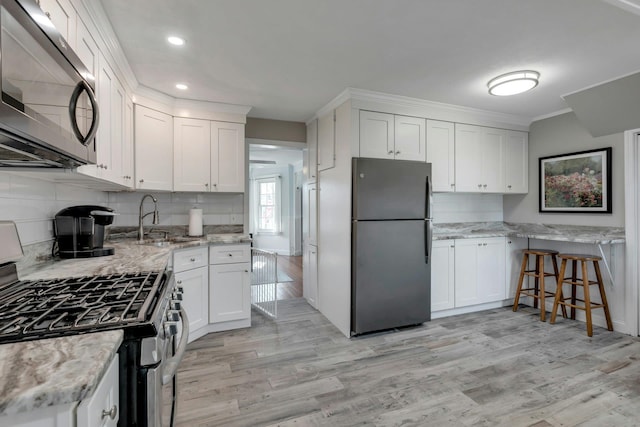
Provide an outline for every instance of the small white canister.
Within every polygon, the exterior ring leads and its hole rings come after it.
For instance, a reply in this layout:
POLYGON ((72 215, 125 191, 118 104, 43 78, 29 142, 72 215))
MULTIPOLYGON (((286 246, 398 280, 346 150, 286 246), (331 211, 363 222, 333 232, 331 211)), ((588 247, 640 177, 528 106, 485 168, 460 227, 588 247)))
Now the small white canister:
POLYGON ((203 236, 203 210, 198 208, 192 208, 189 213, 189 225, 188 236, 203 236))

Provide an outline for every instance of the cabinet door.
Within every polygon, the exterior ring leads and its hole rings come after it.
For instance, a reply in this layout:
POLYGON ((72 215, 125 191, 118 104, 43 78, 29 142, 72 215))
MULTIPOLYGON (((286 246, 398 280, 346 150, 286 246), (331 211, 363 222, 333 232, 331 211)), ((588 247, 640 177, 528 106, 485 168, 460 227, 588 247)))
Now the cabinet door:
POLYGON ((454 124, 449 122, 426 120, 426 161, 432 164, 432 183, 434 192, 451 192, 455 190, 455 169, 454 124))
POLYGON ((478 291, 480 296, 481 302, 490 302, 501 301, 506 298, 505 265, 505 237, 483 239, 482 244, 478 252, 478 267, 477 271, 478 281, 478 291))
POLYGON ((394 116, 390 114, 366 111, 360 111, 360 123, 359 127, 360 149, 360 157, 373 158, 394 159, 395 155, 394 136, 395 133, 394 128, 395 125, 394 116))
POLYGON ((58 30, 69 44, 74 51, 76 47, 76 39, 77 15, 69 0, 38 0, 38 3, 45 14, 51 21, 56 29, 58 30))
POLYGON ((169 115, 136 104, 134 111, 135 133, 135 159, 136 185, 137 189, 171 191, 173 179, 173 118, 169 115))
POLYGON ((128 187, 132 188, 134 184, 134 160, 133 123, 134 117, 132 100, 127 95, 125 106, 124 121, 125 119, 124 128, 123 155, 123 167, 124 184, 128 187))
POLYGON ((75 51, 79 58, 88 70, 94 77, 97 76, 99 50, 96 43, 87 27, 81 19, 77 19, 76 47, 75 51))
POLYGON ((244 124, 236 123, 211 122, 211 161, 211 170, 210 174, 211 178, 211 191, 226 192, 245 192, 245 149, 244 124))
POLYGON ((317 261, 318 257, 317 252, 317 246, 313 245, 307 245, 304 252, 303 261, 303 295, 309 304, 315 308, 318 308, 318 304, 317 300, 318 292, 317 267, 317 261))
POLYGON ((505 193, 528 193, 528 132, 507 131, 506 135, 505 154, 505 193))
MULTIPOLYGON (((524 238, 512 238, 510 237, 506 239, 505 263, 506 265, 505 271, 506 283, 506 298, 514 298, 517 287, 521 266, 523 256, 522 251, 528 247, 528 239, 524 238)), ((525 281, 527 280, 528 276, 525 276, 525 281)), ((550 268, 549 271, 553 271, 550 268)))
POLYGON ((308 182, 315 182, 317 178, 317 166, 318 158, 317 154, 318 138, 318 120, 316 119, 311 122, 307 127, 307 147, 305 161, 307 166, 305 176, 308 182))
POLYGON ((108 179, 113 182, 124 185, 125 181, 123 166, 125 159, 125 110, 127 98, 123 85, 114 76, 112 88, 111 107, 111 116, 110 162, 106 170, 108 179))
POLYGON ((477 304, 482 302, 482 297, 480 293, 478 284, 479 252, 483 242, 479 239, 455 239, 455 271, 454 275, 455 289, 455 307, 462 307, 477 304))
POLYGON ((174 191, 197 191, 202 192, 209 191, 210 185, 211 161, 211 121, 185 118, 174 118, 174 191))
POLYGON ((77 408, 77 425, 87 427, 113 427, 117 426, 120 412, 119 403, 119 357, 117 354, 110 364, 95 390, 91 396, 80 402, 77 408), (113 411, 114 417, 103 414, 113 411))
POLYGON ((483 147, 481 141, 481 127, 461 124, 455 124, 455 190, 458 192, 478 192, 482 191, 483 180, 482 171, 483 147))
POLYGON ((311 185, 307 188, 308 194, 309 205, 308 214, 309 232, 308 237, 308 244, 313 245, 317 245, 317 188, 315 184, 311 185))
POLYGON ((250 263, 236 263, 234 264, 221 264, 210 266, 209 320, 212 323, 236 320, 240 320, 250 318, 250 290, 249 275, 250 263))
POLYGON ((175 274, 176 284, 183 287, 183 299, 182 303, 188 316, 190 331, 192 333, 207 325, 209 320, 209 274, 209 267, 203 267, 181 272, 175 274))
POLYGON ((434 241, 432 245, 431 287, 431 311, 434 312, 455 307, 455 285, 454 281, 455 275, 455 265, 454 261, 455 253, 455 247, 454 240, 441 240, 439 241, 434 241))
POLYGON ((481 183, 483 192, 503 193, 505 186, 504 182, 505 172, 504 152, 506 136, 506 131, 501 129, 485 128, 481 128, 482 142, 482 148, 481 152, 482 166, 482 176, 481 183))
POLYGON ((103 178, 108 176, 109 167, 111 163, 111 152, 112 130, 113 128, 111 124, 113 111, 112 104, 114 81, 115 77, 113 72, 103 55, 99 52, 98 59, 98 69, 96 93, 99 108, 100 122, 96 136, 96 154, 97 158, 96 165, 91 167, 97 168, 97 172, 96 176, 103 178))
POLYGON ((425 140, 426 142, 426 120, 421 118, 402 116, 395 115, 394 118, 394 135, 395 159, 400 160, 426 161, 425 140))
POLYGON ((317 157, 318 171, 329 169, 335 167, 335 112, 331 110, 331 112, 323 116, 318 119, 318 130, 317 157))

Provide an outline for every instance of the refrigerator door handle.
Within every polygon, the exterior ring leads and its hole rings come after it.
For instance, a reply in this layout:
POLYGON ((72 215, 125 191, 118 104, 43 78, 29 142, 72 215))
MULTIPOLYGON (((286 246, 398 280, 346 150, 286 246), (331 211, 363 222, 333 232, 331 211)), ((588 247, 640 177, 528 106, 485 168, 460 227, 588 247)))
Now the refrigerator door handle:
POLYGON ((430 256, 432 249, 432 241, 433 229, 432 220, 428 217, 425 221, 425 236, 424 240, 425 244, 425 264, 429 264, 430 260, 430 256))
POLYGON ((432 198, 432 189, 431 180, 429 175, 427 175, 426 180, 426 188, 425 207, 426 219, 430 219, 432 218, 431 214, 432 198))

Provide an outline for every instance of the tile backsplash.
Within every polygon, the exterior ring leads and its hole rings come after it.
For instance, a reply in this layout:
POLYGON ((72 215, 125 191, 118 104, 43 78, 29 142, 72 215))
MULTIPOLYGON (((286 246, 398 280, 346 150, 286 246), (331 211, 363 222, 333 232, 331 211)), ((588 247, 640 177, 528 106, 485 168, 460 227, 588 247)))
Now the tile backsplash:
POLYGON ((434 193, 433 200, 432 215, 435 223, 472 222, 503 221, 503 195, 499 194, 473 194, 451 193, 434 193))

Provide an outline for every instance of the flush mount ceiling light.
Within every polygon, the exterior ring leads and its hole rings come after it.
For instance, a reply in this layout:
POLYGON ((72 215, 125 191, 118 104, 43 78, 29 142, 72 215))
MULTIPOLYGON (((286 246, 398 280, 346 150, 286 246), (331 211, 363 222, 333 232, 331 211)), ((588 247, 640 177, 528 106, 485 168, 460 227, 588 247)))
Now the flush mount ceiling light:
POLYGON ((185 40, 183 38, 175 36, 169 36, 167 39, 168 42, 172 44, 177 46, 181 46, 185 44, 185 40))
POLYGON ((497 96, 509 96, 525 92, 532 89, 538 85, 539 73, 535 71, 527 70, 529 71, 519 71, 507 73, 496 77, 488 82, 489 94, 497 96))
POLYGON ((185 84, 183 83, 179 83, 175 85, 176 88, 180 90, 187 90, 188 88, 189 87, 185 84))

